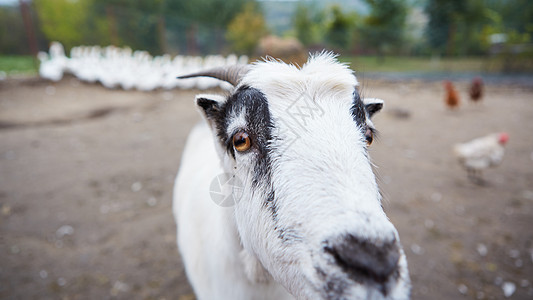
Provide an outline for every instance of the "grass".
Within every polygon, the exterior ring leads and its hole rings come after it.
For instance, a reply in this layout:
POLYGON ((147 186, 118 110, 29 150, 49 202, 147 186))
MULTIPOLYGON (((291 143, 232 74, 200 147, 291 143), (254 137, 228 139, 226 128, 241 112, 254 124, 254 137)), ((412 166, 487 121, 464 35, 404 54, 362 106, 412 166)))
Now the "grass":
POLYGON ((343 56, 339 59, 344 62, 348 62, 355 69, 365 72, 493 72, 498 70, 501 66, 501 61, 496 59, 480 58, 476 57, 454 58, 409 57, 388 56, 381 59, 375 56, 363 56, 357 57, 343 56))
MULTIPOLYGON (((411 57, 389 56, 379 58, 376 56, 341 56, 339 60, 349 63, 351 67, 361 72, 419 72, 423 73, 436 72, 434 73, 463 72, 488 73, 501 71, 504 63, 503 59, 499 58, 486 58, 474 57, 452 58, 411 57)), ((30 56, 0 56, 0 72, 9 75, 17 74, 34 75, 38 73, 38 62, 30 56)), ((523 65, 529 72, 533 72, 533 66, 530 58, 527 64, 523 65)))
POLYGON ((37 73, 37 63, 32 56, 0 56, 0 72, 4 72, 9 75, 12 74, 22 74, 33 75, 37 73))

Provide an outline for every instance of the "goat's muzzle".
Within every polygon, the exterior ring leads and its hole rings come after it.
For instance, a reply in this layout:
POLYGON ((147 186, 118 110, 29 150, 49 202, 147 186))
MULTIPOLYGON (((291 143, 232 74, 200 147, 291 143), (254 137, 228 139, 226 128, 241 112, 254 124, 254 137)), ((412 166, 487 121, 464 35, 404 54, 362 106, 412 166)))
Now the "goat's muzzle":
POLYGON ((327 243, 324 247, 325 252, 330 254, 334 257, 336 262, 347 275, 350 279, 362 284, 375 286, 385 297, 389 291, 390 282, 395 281, 399 274, 398 267, 400 256, 400 249, 396 240, 388 241, 371 241, 366 239, 362 239, 352 235, 347 235, 340 239, 335 239, 335 243, 327 243))

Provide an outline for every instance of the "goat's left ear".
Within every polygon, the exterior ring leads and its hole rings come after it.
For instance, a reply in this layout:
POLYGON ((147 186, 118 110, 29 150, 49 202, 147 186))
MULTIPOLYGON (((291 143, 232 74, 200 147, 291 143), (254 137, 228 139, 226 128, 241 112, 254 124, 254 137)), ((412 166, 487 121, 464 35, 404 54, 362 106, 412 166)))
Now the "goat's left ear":
POLYGON ((206 118, 210 123, 214 121, 215 118, 219 117, 221 111, 226 99, 225 97, 218 95, 213 95, 201 94, 197 95, 195 100, 196 104, 201 110, 206 118))
POLYGON ((384 102, 382 99, 374 98, 364 98, 363 101, 364 105, 369 117, 371 118, 374 114, 378 112, 383 108, 384 102))

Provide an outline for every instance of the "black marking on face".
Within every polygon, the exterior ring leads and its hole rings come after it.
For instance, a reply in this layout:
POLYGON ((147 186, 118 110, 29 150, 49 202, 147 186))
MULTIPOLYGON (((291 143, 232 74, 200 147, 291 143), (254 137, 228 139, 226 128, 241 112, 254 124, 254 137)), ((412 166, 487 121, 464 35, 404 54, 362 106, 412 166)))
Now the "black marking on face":
POLYGON ((361 284, 373 287, 385 296, 389 293, 391 284, 396 281, 399 275, 399 268, 400 252, 396 239, 389 242, 383 242, 379 245, 367 240, 348 234, 334 242, 324 241, 324 251, 334 257, 336 263, 350 279, 361 284))
POLYGON ((221 104, 215 101, 206 99, 198 99, 197 103, 204 111, 209 121, 214 125, 217 136, 222 146, 226 150, 229 155, 235 159, 237 154, 233 146, 232 140, 233 136, 236 132, 228 133, 227 129, 231 122, 233 117, 244 114, 246 122, 243 128, 238 128, 237 131, 242 130, 248 134, 251 140, 251 148, 245 152, 251 151, 254 155, 253 186, 257 188, 259 184, 263 184, 268 187, 271 181, 269 143, 272 138, 271 132, 273 126, 266 98, 262 92, 257 89, 246 86, 242 86, 223 103, 221 104))
POLYGON ((366 126, 366 113, 364 104, 361 98, 357 89, 354 89, 353 98, 353 104, 351 110, 352 116, 354 120, 359 126, 364 127, 366 126))
POLYGON ((272 190, 268 194, 266 201, 263 203, 263 207, 269 210, 271 214, 271 219, 272 217, 274 231, 276 232, 278 237, 284 244, 291 243, 301 242, 302 238, 298 231, 292 227, 288 226, 283 227, 279 225, 278 210, 275 196, 275 192, 272 190))
POLYGON ((277 220, 277 204, 275 198, 275 193, 273 189, 269 192, 265 202, 263 202, 263 207, 267 208, 270 212, 273 220, 276 224, 277 220))
POLYGON ((354 96, 353 104, 351 108, 351 113, 354 120, 361 130, 366 142, 370 145, 378 134, 376 129, 368 125, 367 121, 367 117, 369 118, 374 114, 379 111, 382 107, 382 103, 373 103, 365 106, 363 102, 357 89, 354 89, 353 98, 354 96), (370 108, 371 112, 368 111, 370 108))
POLYGON ((328 274, 321 268, 315 265, 315 270, 318 276, 324 284, 323 285, 323 289, 321 293, 324 299, 347 299, 343 295, 345 290, 349 285, 345 279, 334 275, 328 274))
MULTIPOLYGON (((273 126, 267 100, 264 94, 257 89, 246 86, 242 86, 226 101, 225 114, 226 119, 224 128, 225 130, 231 121, 231 116, 237 116, 244 112, 246 123, 245 128, 241 128, 250 136, 255 160, 254 165, 253 184, 255 188, 261 183, 270 186, 271 177, 269 148, 268 144, 272 138, 271 134, 273 126)), ((219 136, 224 144, 225 144, 229 154, 235 158, 235 153, 232 143, 222 132, 219 136)))
POLYGON ((229 155, 235 159, 237 155, 242 155, 235 151, 232 140, 234 134, 241 130, 246 132, 251 140, 251 148, 242 154, 251 152, 253 156, 253 162, 252 187, 256 189, 260 187, 269 191, 262 205, 270 211, 274 226, 279 238, 285 243, 302 240, 299 234, 292 228, 282 227, 277 224, 279 224, 275 194, 272 185, 270 143, 272 139, 273 126, 267 100, 264 94, 257 89, 247 86, 241 86, 233 95, 229 96, 226 102, 220 105, 215 101, 206 99, 198 99, 198 105, 202 107, 207 116, 210 121, 214 122, 217 136, 222 146, 226 150, 229 155), (228 133, 227 129, 232 121, 232 118, 244 114, 245 122, 244 128, 237 128, 236 132, 228 133))

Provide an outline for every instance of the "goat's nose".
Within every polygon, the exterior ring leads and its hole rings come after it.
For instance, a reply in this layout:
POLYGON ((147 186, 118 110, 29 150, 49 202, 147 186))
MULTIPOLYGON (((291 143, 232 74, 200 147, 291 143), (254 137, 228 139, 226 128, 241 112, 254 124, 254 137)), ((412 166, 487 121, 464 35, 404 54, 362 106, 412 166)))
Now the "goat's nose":
POLYGON ((331 245, 327 245, 324 249, 334 257, 338 264, 342 269, 357 281, 372 281, 381 285, 385 284, 398 268, 398 263, 400 256, 400 251, 396 241, 386 242, 373 242, 350 235, 331 245))

